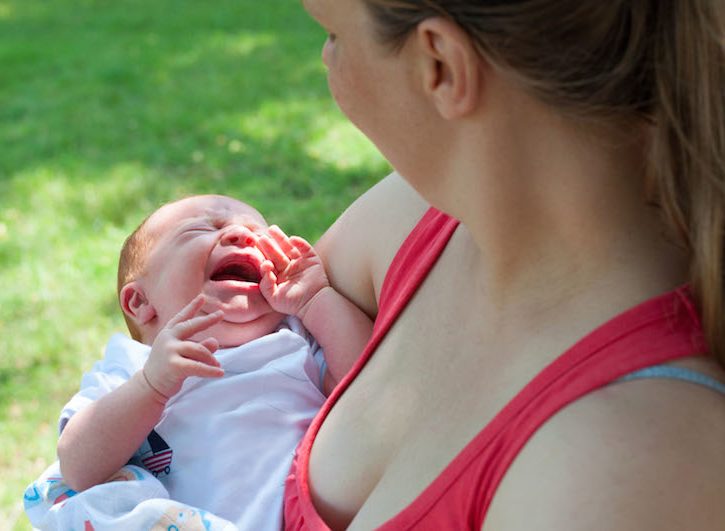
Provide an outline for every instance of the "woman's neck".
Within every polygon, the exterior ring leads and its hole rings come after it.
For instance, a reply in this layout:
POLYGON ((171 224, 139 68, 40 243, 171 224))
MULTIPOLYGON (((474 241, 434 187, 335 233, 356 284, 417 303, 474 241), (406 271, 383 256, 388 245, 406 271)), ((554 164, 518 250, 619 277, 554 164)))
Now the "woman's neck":
POLYGON ((638 300, 653 295, 684 281, 686 262, 683 252, 667 242, 657 209, 647 206, 643 190, 645 166, 645 134, 633 130, 616 132, 611 128, 564 119, 545 106, 520 94, 507 96, 506 105, 488 106, 485 121, 471 122, 467 134, 458 135, 453 165, 445 171, 454 178, 448 181, 448 193, 439 198, 441 208, 462 220, 479 252, 477 268, 491 301, 498 306, 540 296, 548 306, 555 298, 569 298, 595 290, 605 292, 617 286, 612 295, 638 300))

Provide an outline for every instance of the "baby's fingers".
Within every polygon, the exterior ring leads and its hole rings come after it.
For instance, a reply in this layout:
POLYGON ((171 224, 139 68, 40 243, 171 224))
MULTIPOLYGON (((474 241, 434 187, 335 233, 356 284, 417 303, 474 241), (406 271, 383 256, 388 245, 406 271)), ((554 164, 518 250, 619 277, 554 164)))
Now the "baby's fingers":
POLYGON ((185 321, 195 316, 204 304, 205 300, 203 295, 199 294, 193 299, 172 318, 168 322, 166 326, 170 328, 183 321, 185 321))
POLYGON ((212 353, 216 352, 219 348, 219 344, 217 340, 214 338, 207 338, 198 343, 203 346, 207 349, 212 353))
POLYGON ((288 257, 293 259, 299 257, 299 253, 291 241, 291 238, 284 233, 280 227, 276 225, 271 225, 268 230, 268 233, 274 240, 288 257))
POLYGON ((202 377, 222 377, 224 374, 224 370, 220 367, 211 365, 198 361, 190 359, 182 359, 177 363, 185 377, 193 376, 202 377))
POLYGON ((272 263, 276 271, 282 271, 286 268, 291 259, 287 256, 278 243, 269 236, 264 235, 260 237, 258 246, 264 255, 266 259, 272 263))
POLYGON ((293 245, 298 252, 300 256, 304 255, 310 252, 313 248, 311 244, 304 239, 298 236, 293 236, 289 238, 291 245, 293 245))
POLYGON ((210 314, 198 316, 175 324, 172 329, 173 332, 176 337, 183 340, 189 338, 198 333, 207 329, 223 320, 224 315, 222 311, 219 310, 210 314))
POLYGON ((260 271, 262 275, 259 284, 260 291, 265 299, 270 300, 274 295, 277 279, 274 267, 271 261, 267 260, 261 264, 260 271))
MULTIPOLYGON (((180 356, 181 354, 181 363, 184 364, 189 361, 205 365, 214 369, 219 369, 220 365, 219 361, 205 344, 208 340, 198 343, 191 341, 184 342, 179 351, 180 356)), ((212 341, 216 344, 216 339, 212 341)))

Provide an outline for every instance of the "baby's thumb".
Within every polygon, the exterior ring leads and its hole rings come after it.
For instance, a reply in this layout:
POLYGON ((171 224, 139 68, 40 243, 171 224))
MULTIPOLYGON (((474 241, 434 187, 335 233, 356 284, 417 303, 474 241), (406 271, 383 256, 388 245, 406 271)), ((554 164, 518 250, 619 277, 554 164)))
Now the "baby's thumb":
POLYGON ((274 287, 276 286, 277 278, 274 272, 274 267, 270 261, 265 261, 262 265, 261 270, 262 276, 259 283, 261 293, 268 301, 274 293, 274 287))

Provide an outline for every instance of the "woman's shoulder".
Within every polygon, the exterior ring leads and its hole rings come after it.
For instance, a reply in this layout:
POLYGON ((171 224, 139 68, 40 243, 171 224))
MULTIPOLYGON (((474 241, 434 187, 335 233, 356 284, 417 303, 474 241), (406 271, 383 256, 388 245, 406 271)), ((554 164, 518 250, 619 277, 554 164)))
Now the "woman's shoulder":
POLYGON ((382 180, 361 196, 339 217, 315 245, 316 249, 324 261, 330 281, 335 288, 354 302, 371 316, 377 315, 377 298, 387 269, 401 244, 428 208, 427 204, 398 173, 392 173, 382 180))
POLYGON ((566 530, 585 529, 595 531, 656 529, 660 531, 685 529, 720 530, 725 522, 725 507, 722 503, 725 482, 725 396, 705 387, 682 381, 664 380, 639 380, 610 385, 571 404, 548 421, 529 442, 513 464, 500 486, 489 512, 484 530, 500 530, 529 528, 566 530))

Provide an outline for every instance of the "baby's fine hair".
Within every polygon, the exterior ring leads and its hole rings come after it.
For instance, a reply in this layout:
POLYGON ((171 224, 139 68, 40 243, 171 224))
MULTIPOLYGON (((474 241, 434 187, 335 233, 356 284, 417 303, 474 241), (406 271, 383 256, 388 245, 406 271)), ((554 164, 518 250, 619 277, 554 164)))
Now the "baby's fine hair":
MULTIPOLYGON (((137 279, 143 274, 148 253, 153 245, 153 236, 147 228, 147 223, 153 214, 151 212, 126 239, 121 248, 117 273, 117 299, 120 299, 120 294, 123 287, 127 284, 137 279)), ((141 332, 133 321, 123 312, 124 318, 129 331, 133 339, 140 341, 142 340, 141 332)))

